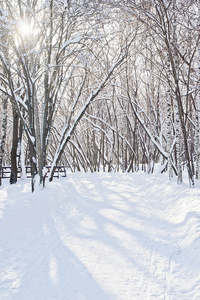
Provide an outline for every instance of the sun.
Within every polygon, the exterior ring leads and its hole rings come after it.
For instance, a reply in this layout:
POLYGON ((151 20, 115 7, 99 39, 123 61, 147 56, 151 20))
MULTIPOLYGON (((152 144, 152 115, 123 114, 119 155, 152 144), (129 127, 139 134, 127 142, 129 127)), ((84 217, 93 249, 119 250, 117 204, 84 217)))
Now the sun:
POLYGON ((22 38, 26 38, 30 36, 31 32, 31 27, 27 20, 23 19, 20 19, 17 24, 17 32, 22 38))
POLYGON ((15 44, 18 48, 19 47, 25 43, 30 42, 33 36, 33 29, 31 23, 26 19, 18 19, 15 26, 15 31, 14 38, 15 44))

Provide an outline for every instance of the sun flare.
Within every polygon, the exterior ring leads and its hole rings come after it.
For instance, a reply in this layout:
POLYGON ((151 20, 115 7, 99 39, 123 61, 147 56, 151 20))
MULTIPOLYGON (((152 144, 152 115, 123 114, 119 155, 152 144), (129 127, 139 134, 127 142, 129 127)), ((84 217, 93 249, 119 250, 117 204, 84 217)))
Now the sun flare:
POLYGON ((20 36, 27 37, 29 36, 31 32, 31 28, 29 23, 25 20, 22 20, 22 19, 18 22, 17 27, 17 31, 20 36))

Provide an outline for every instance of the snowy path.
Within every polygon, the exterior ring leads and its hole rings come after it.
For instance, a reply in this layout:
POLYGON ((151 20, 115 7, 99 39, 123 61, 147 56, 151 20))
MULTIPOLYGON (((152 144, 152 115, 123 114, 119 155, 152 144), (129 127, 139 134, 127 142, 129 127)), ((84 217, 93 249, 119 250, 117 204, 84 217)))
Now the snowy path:
POLYGON ((181 300, 200 299, 200 188, 190 189, 185 186, 180 187, 160 176, 141 174, 91 174, 79 173, 68 175, 67 179, 61 179, 50 184, 43 191, 39 190, 31 195, 28 181, 24 181, 14 186, 6 185, 0 189, 0 300, 51 300, 55 299, 64 300, 145 300, 158 299, 181 300))

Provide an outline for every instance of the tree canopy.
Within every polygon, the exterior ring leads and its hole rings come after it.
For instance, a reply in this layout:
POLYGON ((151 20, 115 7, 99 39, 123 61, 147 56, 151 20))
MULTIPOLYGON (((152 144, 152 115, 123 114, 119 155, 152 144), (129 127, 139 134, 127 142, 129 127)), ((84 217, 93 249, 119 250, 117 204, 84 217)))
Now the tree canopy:
POLYGON ((114 171, 133 172, 141 168, 149 173, 153 172, 155 163, 160 163, 163 172, 168 171, 170 177, 177 176, 178 183, 182 183, 182 169, 187 169, 190 186, 194 186, 195 180, 199 180, 200 156, 199 114, 200 108, 200 45, 199 41, 200 9, 199 1, 157 0, 141 1, 92 1, 40 0, 0 0, 0 116, 1 133, 0 138, 0 166, 11 165, 11 183, 17 182, 17 166, 31 166, 32 178, 32 192, 34 188, 36 174, 40 175, 40 183, 44 182, 46 171, 45 166, 50 165, 51 169, 48 179, 52 180, 57 165, 64 165, 72 171, 114 171))

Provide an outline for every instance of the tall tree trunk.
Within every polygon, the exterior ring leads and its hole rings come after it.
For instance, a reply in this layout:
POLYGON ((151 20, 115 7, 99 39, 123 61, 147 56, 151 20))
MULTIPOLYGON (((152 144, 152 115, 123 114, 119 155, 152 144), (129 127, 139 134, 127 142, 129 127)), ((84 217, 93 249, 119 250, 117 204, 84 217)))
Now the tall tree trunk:
MULTIPOLYGON (((46 162, 47 142, 47 137, 49 130, 50 124, 48 124, 48 115, 50 115, 50 111, 52 110, 52 104, 53 106, 52 100, 50 96, 50 80, 49 67, 46 68, 46 69, 44 81, 45 95, 44 104, 43 102, 42 118, 41 122, 42 126, 41 131, 41 151, 40 149, 41 156, 41 160, 39 164, 40 183, 43 181, 43 186, 44 184, 45 176, 43 180, 43 177, 43 167, 45 166, 46 162)), ((50 26, 49 36, 47 42, 47 65, 48 67, 51 63, 52 51, 53 29, 53 0, 50 0, 50 13, 49 17, 50 19, 50 23, 49 28, 50 26)))
POLYGON ((10 180, 10 184, 13 184, 17 182, 17 157, 18 139, 18 130, 19 116, 16 110, 13 107, 13 137, 12 142, 11 159, 11 171, 10 180))
POLYGON ((176 29, 177 31, 176 10, 176 0, 173 0, 173 48, 172 52, 174 57, 174 64, 175 84, 175 91, 176 96, 175 105, 175 126, 176 146, 177 162, 177 166, 178 176, 177 183, 180 184, 182 183, 182 176, 181 157, 180 137, 180 118, 183 118, 182 111, 180 115, 180 110, 179 108, 181 99, 178 96, 177 98, 178 92, 177 90, 179 85, 178 74, 178 65, 177 46, 177 36, 176 29))
POLYGON ((33 99, 34 105, 34 114, 35 126, 36 148, 36 152, 37 164, 36 166, 38 167, 40 178, 40 183, 43 181, 41 181, 43 177, 42 171, 43 167, 42 162, 41 143, 40 125, 39 116, 38 106, 38 102, 35 93, 35 87, 33 83, 32 86, 33 99))
MULTIPOLYGON (((198 87, 197 94, 196 113, 196 124, 195 137, 195 147, 196 165, 196 175, 195 173, 196 179, 200 179, 200 40, 198 40, 198 67, 199 65, 198 72, 198 87)), ((200 36, 200 1, 198 0, 198 33, 200 36)))
POLYGON ((0 187, 2 183, 2 177, 1 179, 2 171, 2 167, 3 161, 5 150, 6 135, 7 123, 7 99, 4 94, 2 97, 2 100, 3 114, 2 125, 1 132, 0 149, 0 187))
POLYGON ((172 160, 171 154, 172 138, 172 113, 171 104, 172 106, 171 100, 170 81, 170 59, 168 54, 167 57, 167 90, 166 94, 167 98, 167 145, 168 163, 168 169, 169 179, 171 180, 172 176, 173 178, 172 160))

